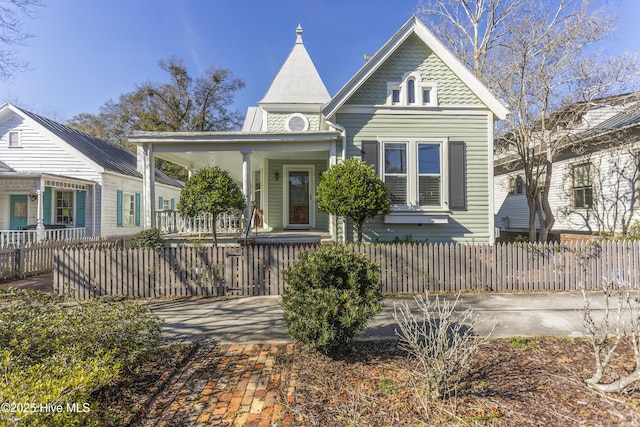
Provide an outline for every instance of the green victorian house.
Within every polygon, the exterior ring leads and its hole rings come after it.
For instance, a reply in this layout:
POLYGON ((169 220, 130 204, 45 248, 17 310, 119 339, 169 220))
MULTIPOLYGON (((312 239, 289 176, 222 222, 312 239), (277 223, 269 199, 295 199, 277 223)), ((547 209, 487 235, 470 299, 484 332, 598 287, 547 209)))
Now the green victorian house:
POLYGON ((433 242, 461 242, 494 243, 493 190, 493 123, 507 115, 507 108, 433 36, 421 21, 413 17, 394 34, 333 97, 328 92, 303 44, 301 27, 297 28, 295 45, 262 100, 248 110, 242 132, 170 133, 143 132, 130 135, 130 141, 137 144, 139 156, 144 162, 144 218, 146 227, 161 226, 165 232, 176 232, 175 220, 167 230, 166 212, 155 212, 153 158, 159 157, 179 164, 193 172, 204 166, 221 166, 241 185, 249 206, 243 216, 252 218, 251 229, 256 238, 278 240, 315 239, 354 240, 353 224, 317 211, 315 193, 321 174, 332 165, 352 157, 361 158, 374 167, 391 192, 393 208, 391 214, 366 221, 363 239, 370 241, 389 241, 411 235, 411 239, 433 242))

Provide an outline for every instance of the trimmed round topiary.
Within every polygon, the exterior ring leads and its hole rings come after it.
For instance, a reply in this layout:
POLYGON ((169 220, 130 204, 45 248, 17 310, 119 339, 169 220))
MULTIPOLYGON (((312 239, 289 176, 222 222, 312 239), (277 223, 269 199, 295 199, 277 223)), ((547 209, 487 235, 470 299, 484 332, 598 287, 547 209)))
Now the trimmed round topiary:
POLYGON ((382 309, 381 303, 382 297, 378 265, 367 260, 364 255, 355 253, 345 246, 339 245, 321 246, 317 251, 301 252, 298 264, 283 273, 288 286, 283 295, 284 319, 291 337, 300 343, 327 355, 336 355, 349 348, 356 336, 364 332, 367 322, 382 309))

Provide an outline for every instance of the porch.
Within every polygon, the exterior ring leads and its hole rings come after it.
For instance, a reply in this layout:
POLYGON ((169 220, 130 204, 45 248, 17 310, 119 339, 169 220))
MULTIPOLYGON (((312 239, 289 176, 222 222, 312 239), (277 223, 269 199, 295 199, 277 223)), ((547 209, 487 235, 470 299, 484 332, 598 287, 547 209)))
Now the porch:
POLYGON ((143 218, 145 228, 158 227, 164 234, 193 235, 212 233, 214 225, 206 216, 190 219, 183 219, 172 213, 157 213, 153 211, 154 161, 155 156, 183 166, 192 174, 204 166, 218 166, 226 170, 241 187, 245 197, 247 209, 231 218, 222 216, 215 225, 218 235, 234 238, 258 235, 260 240, 267 232, 275 238, 282 235, 292 239, 295 234, 321 236, 318 241, 326 235, 336 240, 337 236, 335 218, 317 209, 315 191, 322 173, 337 161, 336 143, 340 136, 339 132, 326 130, 317 132, 257 133, 234 132, 230 133, 135 133, 128 138, 138 146, 138 155, 143 165, 143 218), (251 229, 246 232, 246 218, 252 216, 251 229))
POLYGON ((78 239, 95 235, 95 183, 87 180, 48 174, 33 173, 3 172, 0 176, 0 248, 14 247, 46 240, 53 241, 78 239))
MULTIPOLYGON (((247 232, 244 213, 240 212, 220 215, 215 223, 216 234, 220 243, 235 243, 242 241, 260 244, 299 243, 319 243, 332 241, 332 236, 328 231, 319 229, 297 230, 275 229, 263 226, 259 221, 260 217, 255 213, 251 225, 251 229, 247 232)), ((212 239, 214 226, 213 216, 209 214, 204 214, 189 218, 181 217, 176 211, 159 211, 155 213, 156 225, 165 239, 169 242, 169 246, 173 246, 187 239, 212 239)))

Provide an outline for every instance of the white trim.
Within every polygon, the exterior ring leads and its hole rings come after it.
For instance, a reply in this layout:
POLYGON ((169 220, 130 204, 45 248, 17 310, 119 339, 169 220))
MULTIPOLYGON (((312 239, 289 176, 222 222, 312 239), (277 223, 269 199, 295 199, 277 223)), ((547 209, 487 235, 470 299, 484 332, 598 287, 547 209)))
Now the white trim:
POLYGON ((394 212, 384 216, 384 223, 387 224, 449 224, 449 215, 446 214, 442 215, 430 215, 411 213, 394 212))
POLYGON ((449 105, 445 107, 440 106, 416 105, 382 105, 354 105, 356 104, 342 107, 340 112, 346 114, 386 114, 390 115, 397 114, 408 115, 406 114, 425 115, 462 115, 460 114, 483 116, 487 115, 487 108, 483 106, 478 106, 478 108, 474 109, 468 105, 449 105))
MULTIPOLYGON (((487 147, 488 153, 488 174, 487 174, 489 193, 489 207, 488 211, 489 225, 489 244, 493 245, 495 242, 495 224, 494 205, 495 201, 494 174, 494 149, 492 141, 494 140, 493 129, 494 126, 493 121, 493 117, 491 114, 487 114, 487 122, 488 142, 487 147)), ((468 188, 467 184, 466 188, 468 188)))
POLYGON ((293 165, 287 164, 283 166, 283 174, 282 179, 284 180, 283 191, 283 228, 300 228, 304 229, 309 228, 315 228, 315 165, 304 164, 302 165, 293 165), (309 173, 309 224, 289 224, 289 172, 301 171, 309 173))

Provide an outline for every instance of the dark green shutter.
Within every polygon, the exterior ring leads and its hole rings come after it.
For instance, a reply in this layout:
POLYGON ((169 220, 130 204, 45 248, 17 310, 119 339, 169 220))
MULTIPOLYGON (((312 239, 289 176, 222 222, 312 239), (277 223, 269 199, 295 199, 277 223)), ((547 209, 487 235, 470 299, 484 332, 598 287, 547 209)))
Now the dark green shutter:
POLYGON ((362 160, 369 165, 373 166, 373 167, 377 174, 379 174, 378 143, 377 141, 362 141, 362 160))
POLYGON ((123 194, 122 190, 117 190, 117 227, 122 227, 123 225, 123 194))
POLYGON ((158 208, 159 210, 163 210, 163 198, 161 195, 159 198, 158 208))
POLYGON ((140 193, 135 193, 135 226, 140 226, 140 193))
POLYGON ((85 214, 86 208, 85 210, 86 198, 86 192, 82 190, 76 190, 76 201, 75 224, 76 227, 85 227, 85 214))
POLYGON ((172 197, 171 200, 171 206, 170 204, 171 210, 173 210, 175 209, 175 201, 172 197))
POLYGON ((51 218, 52 220, 52 187, 45 187, 45 190, 43 194, 43 224, 48 225, 52 223, 51 218))
POLYGON ((451 141, 449 145, 449 205, 450 209, 456 209, 460 210, 466 208, 466 180, 465 157, 465 142, 455 142, 451 141))

